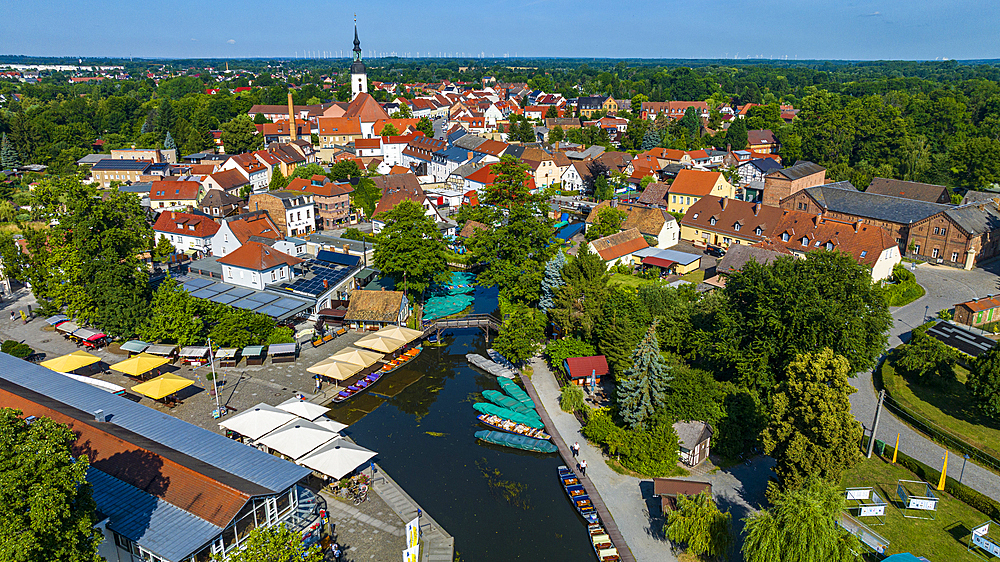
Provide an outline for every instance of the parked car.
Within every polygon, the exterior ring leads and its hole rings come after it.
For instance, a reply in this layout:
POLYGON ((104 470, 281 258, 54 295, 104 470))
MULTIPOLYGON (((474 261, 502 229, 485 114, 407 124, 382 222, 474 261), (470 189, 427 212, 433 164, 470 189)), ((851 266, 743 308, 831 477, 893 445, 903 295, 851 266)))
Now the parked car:
POLYGON ((723 247, 709 245, 704 252, 712 257, 721 258, 726 255, 726 251, 723 247))

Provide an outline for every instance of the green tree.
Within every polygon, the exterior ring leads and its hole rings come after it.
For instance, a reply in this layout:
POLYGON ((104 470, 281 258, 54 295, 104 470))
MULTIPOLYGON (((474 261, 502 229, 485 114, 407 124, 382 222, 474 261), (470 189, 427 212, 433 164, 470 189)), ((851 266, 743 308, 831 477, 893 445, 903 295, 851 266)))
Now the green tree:
POLYGON ((560 251, 551 259, 546 263, 541 288, 541 295, 539 303, 539 308, 546 312, 555 305, 554 299, 558 290, 565 284, 562 278, 562 272, 567 262, 566 258, 564 253, 560 251))
POLYGON ((716 431, 713 437, 713 451, 731 459, 735 459, 754 450, 759 446, 761 433, 767 421, 764 415, 764 410, 757 392, 751 389, 741 388, 725 396, 723 403, 723 416, 715 427, 716 431))
POLYGON ((667 392, 673 379, 670 368, 661 356, 656 335, 656 322, 654 321, 632 356, 630 365, 618 379, 617 400, 620 416, 632 429, 645 427, 655 412, 665 405, 667 392))
POLYGON ((164 280, 153 294, 151 305, 151 314, 144 324, 138 329, 138 335, 146 341, 172 343, 182 346, 186 346, 205 341, 203 336, 204 324, 197 299, 190 297, 180 284, 171 277, 164 280))
POLYGON ((13 143, 8 138, 5 132, 0 139, 0 169, 9 170, 18 167, 21 165, 19 156, 13 143))
POLYGON ((985 353, 973 360, 971 366, 966 386, 970 395, 973 399, 976 407, 982 414, 994 420, 1000 419, 1000 346, 993 346, 985 353))
POLYGON ((611 186, 607 177, 603 175, 596 177, 594 183, 594 198, 599 201, 604 201, 612 199, 614 196, 614 190, 611 186))
POLYGON ((152 252, 152 258, 154 262, 161 263, 167 262, 176 252, 176 250, 172 243, 162 234, 153 249, 152 252))
POLYGON ((651 175, 647 175, 640 179, 640 191, 644 191, 648 186, 650 184, 656 182, 655 178, 651 175))
POLYGON ((746 518, 743 552, 747 562, 853 562, 858 559, 854 552, 860 552, 860 547, 857 538, 842 530, 836 523, 845 506, 843 492, 834 485, 816 477, 810 477, 803 486, 780 493, 771 508, 759 511, 746 518))
POLYGON ((658 147, 662 139, 661 135, 655 127, 649 127, 643 137, 640 149, 643 151, 647 151, 658 147))
POLYGON ((723 559, 727 553, 730 541, 730 531, 731 515, 720 511, 709 493, 703 492, 694 496, 678 495, 676 509, 668 514, 664 531, 667 538, 673 542, 686 544, 688 551, 696 555, 719 560, 723 559))
POLYGON ((318 164, 310 163, 305 165, 297 166, 293 172, 289 177, 289 179, 297 178, 310 179, 315 175, 326 176, 326 170, 318 164))
POLYGON ((860 425, 851 412, 849 395, 856 391, 848 382, 850 367, 848 360, 827 348, 817 352, 800 354, 788 367, 786 377, 776 387, 771 403, 768 423, 761 435, 764 451, 777 461, 774 470, 785 489, 795 489, 811 474, 837 483, 843 471, 850 468, 862 458, 859 450, 862 434, 860 425))
POLYGON ((558 143, 564 140, 565 136, 565 130, 559 125, 557 125, 550 130, 548 138, 548 142, 554 144, 558 143))
POLYGON ((527 172, 530 168, 514 156, 504 154, 499 162, 491 165, 491 171, 495 176, 494 183, 486 186, 480 196, 480 201, 485 204, 508 208, 514 204, 531 202, 533 197, 529 189, 530 177, 527 172))
POLYGON ((726 132, 725 138, 726 142, 732 150, 742 150, 746 148, 748 143, 747 127, 744 119, 736 118, 731 123, 726 132))
POLYGON ((700 136, 701 120, 699 113, 694 107, 687 107, 683 116, 679 121, 678 125, 689 138, 696 138, 700 136))
POLYGON ((289 183, 289 179, 284 176, 280 169, 277 166, 273 168, 271 179, 268 188, 271 191, 277 191, 286 189, 289 183))
POLYGON ((616 207, 606 206, 598 211, 595 222, 586 229, 585 236, 586 240, 591 241, 619 232, 623 223, 628 216, 626 212, 616 207))
POLYGON ((494 342, 494 347, 509 360, 517 364, 530 359, 539 349, 544 338, 544 314, 525 306, 518 306, 514 312, 504 322, 499 334, 494 342))
POLYGON ((232 154, 238 154, 258 150, 262 145, 263 140, 261 135, 259 135, 252 120, 246 115, 241 115, 221 125, 221 141, 227 153, 232 154))
POLYGON ((257 527, 250 531, 246 538, 241 544, 241 548, 224 558, 215 558, 216 562, 284 562, 294 561, 309 562, 321 562, 325 559, 320 545, 314 545, 308 548, 304 547, 300 536, 294 531, 282 525, 274 525, 267 527, 257 527))
POLYGON ((780 258, 768 266, 750 262, 740 271, 729 275, 722 293, 725 298, 715 317, 714 335, 706 340, 701 355, 719 363, 716 370, 766 395, 797 354, 827 347, 848 359, 852 373, 870 369, 885 348, 892 321, 887 309, 882 288, 871 280, 869 269, 846 253, 815 251, 807 254, 805 259, 780 258))
POLYGON ((376 268, 396 280, 396 286, 414 298, 421 296, 433 280, 442 280, 447 275, 448 251, 440 232, 431 218, 427 216, 422 206, 412 201, 404 200, 388 211, 379 215, 386 225, 377 236, 373 257, 376 268))
POLYGON ((354 189, 352 196, 352 203, 354 207, 362 209, 366 217, 370 218, 382 194, 381 189, 376 185, 374 181, 368 178, 361 178, 358 184, 354 189))
POLYGON ((955 182, 960 185, 971 189, 982 190, 994 184, 1000 183, 1000 140, 983 137, 976 137, 957 142, 947 156, 951 163, 951 172, 955 182))
POLYGON ((257 113, 254 117, 254 124, 260 124, 271 123, 272 121, 266 116, 262 113, 257 113))
POLYGON ((549 106, 544 116, 546 119, 553 118, 559 118, 558 109, 554 106, 549 106))
POLYGON ((72 445, 76 438, 69 427, 42 416, 29 425, 22 417, 22 411, 0 407, 0 492, 0 560, 21 561, 99 562, 103 560, 96 551, 103 538, 94 526, 99 522, 90 484, 85 480, 90 460, 85 456, 73 456, 72 445))
POLYGON ((946 382, 956 379, 955 366, 959 357, 958 351, 938 340, 926 334, 926 328, 921 327, 914 330, 909 342, 899 347, 896 351, 895 367, 903 375, 919 381, 921 384, 941 386, 946 382))
POLYGON ((602 258, 589 250, 589 245, 582 245, 577 255, 563 268, 562 275, 565 284, 557 291, 553 306, 549 311, 553 323, 561 329, 564 334, 577 335, 588 341, 592 340, 595 327, 600 321, 602 314, 602 306, 607 293, 610 276, 602 258))
POLYGON ((170 151, 174 151, 175 156, 177 147, 175 142, 169 131, 167 131, 166 136, 164 142, 164 146, 165 150, 170 151))
POLYGON ((578 411, 584 410, 588 408, 585 398, 585 393, 582 387, 576 384, 566 384, 561 390, 559 402, 561 410, 572 413, 578 411))
POLYGON ((416 130, 423 132, 427 138, 434 138, 434 132, 433 125, 430 120, 426 117, 421 117, 415 126, 416 130))
POLYGON ((395 119, 409 119, 413 118, 413 114, 411 109, 408 104, 404 103, 400 103, 397 111, 390 115, 390 118, 395 119))
POLYGON ((595 349, 592 345, 588 343, 573 337, 563 337, 565 338, 550 340, 545 349, 545 354, 552 366, 557 370, 565 374, 567 373, 564 364, 565 359, 576 357, 591 357, 597 354, 595 349))
POLYGON ((635 291, 619 286, 610 289, 602 305, 602 316, 593 329, 598 349, 607 359, 609 367, 614 375, 618 376, 631 366, 630 358, 643 335, 652 320, 648 312, 639 301, 635 291))
POLYGON ((387 123, 382 129, 379 136, 396 136, 400 134, 400 133, 393 123, 387 123))
POLYGON ((363 175, 362 171, 354 160, 342 160, 335 163, 330 169, 329 176, 332 181, 345 181, 353 177, 360 177, 363 175))

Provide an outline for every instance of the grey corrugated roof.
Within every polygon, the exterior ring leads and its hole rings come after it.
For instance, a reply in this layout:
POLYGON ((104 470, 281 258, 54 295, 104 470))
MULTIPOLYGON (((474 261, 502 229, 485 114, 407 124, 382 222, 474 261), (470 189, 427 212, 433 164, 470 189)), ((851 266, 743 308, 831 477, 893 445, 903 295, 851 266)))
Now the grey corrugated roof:
POLYGON ((793 180, 808 176, 825 170, 825 168, 817 164, 805 160, 796 162, 793 166, 774 172, 782 175, 791 180, 793 180))
POLYGON ((830 211, 903 224, 910 224, 946 210, 954 208, 950 205, 941 204, 857 191, 850 182, 845 181, 819 186, 811 187, 804 190, 822 206, 830 211))
POLYGON ((110 170, 141 171, 147 169, 152 163, 142 160, 114 159, 108 158, 101 160, 93 165, 91 171, 110 170))
POLYGON ((468 134, 456 139, 453 143, 453 145, 467 150, 475 150, 488 139, 472 134, 468 134))
POLYGON ((168 560, 180 560, 192 554, 221 533, 222 529, 184 510, 113 477, 91 466, 87 472, 87 480, 92 486, 97 511, 109 519, 108 528, 124 536, 150 551, 168 560))
POLYGON ((961 205, 989 201, 1000 197, 1000 193, 989 191, 977 191, 969 190, 964 196, 961 205))
POLYGON ((977 235, 989 231, 1000 230, 1000 213, 994 203, 984 203, 971 204, 947 210, 945 213, 955 224, 968 233, 977 235))
POLYGON ((767 174, 782 167, 774 159, 768 158, 762 158, 749 161, 748 164, 754 166, 763 173, 767 174))
POLYGON ((18 385, 85 412, 103 411, 111 423, 276 493, 287 489, 309 474, 310 470, 247 446, 225 437, 119 396, 114 395, 85 383, 76 381, 43 367, 0 353, 0 377, 18 385))

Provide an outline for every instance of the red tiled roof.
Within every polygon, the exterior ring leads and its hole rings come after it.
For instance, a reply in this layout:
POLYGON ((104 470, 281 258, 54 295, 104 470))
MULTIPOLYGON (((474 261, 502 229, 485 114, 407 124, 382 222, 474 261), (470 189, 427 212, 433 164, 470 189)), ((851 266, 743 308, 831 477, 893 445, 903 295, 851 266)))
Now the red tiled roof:
POLYGON ((344 195, 348 195, 353 192, 353 187, 348 183, 334 183, 330 182, 320 185, 314 185, 311 181, 300 178, 294 178, 285 189, 292 191, 304 191, 322 197, 334 197, 344 195))
MULTIPOLYGON (((465 177, 470 181, 483 184, 484 185, 493 185, 497 176, 497 175, 493 173, 493 167, 497 164, 491 164, 481 168, 465 177)), ((534 179, 529 175, 525 185, 530 190, 536 189, 536 185, 534 179)))
POLYGON ((649 247, 643 235, 637 229, 633 228, 628 230, 615 233, 593 241, 591 244, 596 251, 604 261, 611 261, 631 254, 641 249, 649 247))
POLYGON ((370 139, 358 139, 354 140, 356 149, 368 149, 372 150, 381 148, 381 137, 375 137, 370 139))
POLYGON ((270 247, 255 241, 246 241, 239 248, 227 255, 217 260, 220 264, 233 266, 256 271, 264 271, 283 264, 293 266, 304 261, 304 260, 283 253, 270 247))
POLYGON ((253 236, 277 240, 284 239, 278 226, 272 220, 267 213, 262 211, 238 220, 233 220, 226 222, 234 235, 241 243, 245 243, 253 236))
POLYGON ((196 200, 197 196, 201 189, 200 183, 193 181, 152 181, 150 189, 150 200, 172 200, 183 201, 196 200))
POLYGON ((669 188, 669 192, 673 194, 680 194, 704 197, 712 194, 712 190, 722 175, 720 172, 712 172, 686 169, 682 169, 678 173, 675 179, 669 188))
POLYGON ((387 113, 370 94, 364 93, 360 93, 355 99, 351 101, 343 117, 359 118, 361 122, 368 123, 373 123, 381 119, 390 119, 387 113))
POLYGON ((208 217, 180 212, 161 212, 153 227, 154 231, 158 233, 175 234, 203 238, 213 237, 221 226, 208 217))
POLYGON ((321 117, 317 120, 318 124, 319 135, 362 135, 361 124, 360 120, 356 118, 340 117, 321 117))
POLYGON ((249 184, 248 181, 241 172, 235 169, 229 169, 213 173, 209 175, 220 188, 227 191, 239 187, 249 184))
POLYGON ((598 377, 606 375, 610 372, 605 355, 569 358, 565 360, 570 378, 577 379, 589 377, 593 374, 598 377))

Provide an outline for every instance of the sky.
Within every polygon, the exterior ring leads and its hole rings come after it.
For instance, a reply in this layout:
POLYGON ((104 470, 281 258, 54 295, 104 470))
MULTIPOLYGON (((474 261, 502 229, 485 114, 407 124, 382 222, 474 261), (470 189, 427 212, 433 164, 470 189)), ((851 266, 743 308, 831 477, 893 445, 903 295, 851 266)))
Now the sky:
POLYGON ((18 0, 0 21, 0 54, 41 56, 177 58, 274 58, 350 56, 353 38, 353 13, 357 13, 359 34, 365 59, 381 53, 414 56, 517 56, 522 57, 844 59, 859 60, 1000 59, 1000 2, 991 0, 747 0, 741 2, 710 0, 694 2, 635 0, 625 3, 584 0, 462 0, 357 2, 302 0, 173 0, 169 2, 110 0, 95 2, 56 0, 18 0))

